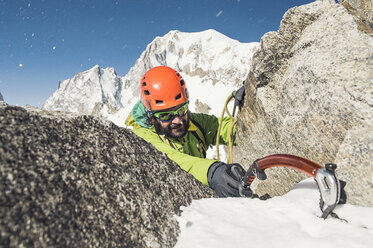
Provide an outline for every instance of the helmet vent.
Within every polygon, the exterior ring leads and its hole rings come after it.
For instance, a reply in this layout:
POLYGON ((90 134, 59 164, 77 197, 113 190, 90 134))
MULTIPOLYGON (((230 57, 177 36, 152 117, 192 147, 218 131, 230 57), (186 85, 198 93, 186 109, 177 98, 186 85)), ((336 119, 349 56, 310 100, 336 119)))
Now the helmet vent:
POLYGON ((181 98, 181 94, 179 93, 175 98, 175 100, 177 100, 181 98))
POLYGON ((156 105, 163 105, 164 102, 161 100, 156 100, 156 105))
POLYGON ((146 95, 150 95, 149 91, 148 90, 144 90, 144 94, 146 95))
POLYGON ((176 74, 179 78, 180 76, 180 75, 177 71, 176 74))
POLYGON ((180 81, 180 85, 183 86, 184 86, 185 83, 183 79, 181 80, 180 81))
POLYGON ((144 88, 146 86, 146 82, 143 82, 142 85, 144 88))

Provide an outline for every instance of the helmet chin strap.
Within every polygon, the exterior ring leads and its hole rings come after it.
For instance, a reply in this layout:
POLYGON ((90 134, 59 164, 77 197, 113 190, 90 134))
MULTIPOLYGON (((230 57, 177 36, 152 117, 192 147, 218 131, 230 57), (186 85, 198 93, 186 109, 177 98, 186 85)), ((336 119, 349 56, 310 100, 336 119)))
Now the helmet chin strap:
POLYGON ((146 102, 148 106, 148 108, 146 112, 147 117, 150 118, 152 114, 151 107, 149 101, 146 100, 146 102))

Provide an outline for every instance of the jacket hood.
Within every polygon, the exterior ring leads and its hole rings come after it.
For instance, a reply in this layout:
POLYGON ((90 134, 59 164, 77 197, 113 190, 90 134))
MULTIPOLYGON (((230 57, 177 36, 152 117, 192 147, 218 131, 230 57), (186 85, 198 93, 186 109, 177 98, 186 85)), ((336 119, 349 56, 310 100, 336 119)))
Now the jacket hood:
POLYGON ((142 103, 140 99, 134 106, 131 112, 132 115, 135 122, 139 125, 146 128, 150 128, 151 126, 148 122, 147 120, 146 109, 144 105, 142 103))

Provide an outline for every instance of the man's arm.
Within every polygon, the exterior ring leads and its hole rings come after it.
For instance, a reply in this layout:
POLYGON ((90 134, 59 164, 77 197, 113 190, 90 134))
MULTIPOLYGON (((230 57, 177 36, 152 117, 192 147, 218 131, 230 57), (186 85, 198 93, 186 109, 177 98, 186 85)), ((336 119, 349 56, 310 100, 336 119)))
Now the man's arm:
POLYGON ((138 127, 133 130, 135 134, 142 138, 153 145, 156 149, 160 151, 165 153, 168 157, 179 165, 182 169, 191 174, 198 180, 209 187, 207 176, 209 167, 217 160, 194 157, 178 151, 173 148, 169 145, 165 143, 159 138, 157 134, 146 128, 138 127))

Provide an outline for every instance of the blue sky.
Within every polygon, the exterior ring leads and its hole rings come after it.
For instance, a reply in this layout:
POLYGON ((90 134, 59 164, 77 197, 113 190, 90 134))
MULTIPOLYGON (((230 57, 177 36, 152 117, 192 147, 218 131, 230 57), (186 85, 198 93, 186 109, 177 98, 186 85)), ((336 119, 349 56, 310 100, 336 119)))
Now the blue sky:
POLYGON ((89 69, 97 64, 103 67, 114 67, 120 76, 124 76, 149 43, 157 36, 163 36, 171 30, 179 30, 185 32, 196 32, 208 29, 214 29, 233 39, 243 42, 260 41, 261 36, 268 31, 277 31, 283 15, 289 8, 307 3, 313 2, 313 0, 121 0, 0 0, 0 91, 8 104, 23 106, 29 104, 38 107, 57 89, 58 82, 72 77, 77 73, 89 69))

